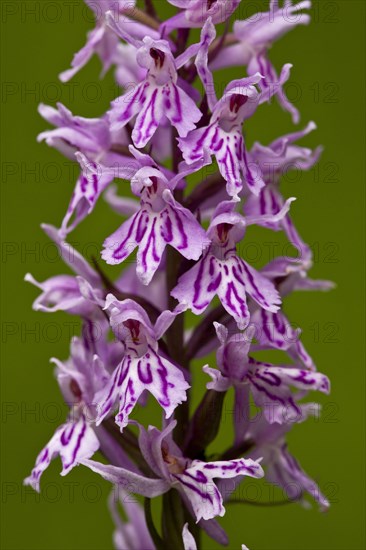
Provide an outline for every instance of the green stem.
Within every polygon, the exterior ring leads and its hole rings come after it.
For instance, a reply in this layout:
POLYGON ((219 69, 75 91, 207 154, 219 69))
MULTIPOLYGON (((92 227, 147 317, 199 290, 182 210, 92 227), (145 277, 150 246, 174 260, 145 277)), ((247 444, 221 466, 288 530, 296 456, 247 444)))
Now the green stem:
POLYGON ((155 20, 156 21, 158 21, 158 18, 156 10, 154 4, 152 0, 145 0, 145 13, 155 20))
MULTIPOLYGON (((166 333, 169 356, 177 363, 181 366, 189 368, 189 363, 186 361, 184 351, 184 314, 179 314, 166 333)), ((170 296, 171 289, 175 287, 177 283, 180 258, 178 252, 171 248, 167 251, 167 286, 169 309, 174 309, 177 304, 176 300, 170 296)), ((174 432, 174 438, 179 446, 183 443, 188 428, 189 420, 189 399, 187 394, 187 400, 177 407, 175 411, 175 418, 177 421, 177 427, 174 432)))
POLYGON ((185 351, 186 360, 189 361, 193 358, 203 345, 208 343, 211 339, 216 337, 216 335, 213 323, 215 322, 222 322, 222 318, 227 315, 225 309, 220 305, 211 310, 197 326, 194 330, 186 346, 186 353, 185 351))
POLYGON ((209 176, 200 182, 188 196, 185 201, 184 205, 188 208, 193 212, 198 209, 202 202, 213 196, 225 187, 225 182, 221 175, 218 172, 209 176))
POLYGON ((132 160, 134 158, 128 147, 129 146, 118 144, 112 144, 110 148, 110 151, 113 152, 126 156, 131 157, 132 160))
POLYGON ((204 452, 209 445, 216 437, 220 427, 222 409, 226 392, 217 392, 213 390, 207 390, 200 404, 197 408, 190 424, 189 438, 184 453, 185 455, 193 459, 204 459, 204 452))
POLYGON ((202 531, 201 527, 197 524, 194 518, 190 512, 185 506, 184 508, 185 518, 185 522, 188 523, 188 527, 190 532, 194 538, 196 542, 197 550, 201 550, 201 537, 202 531))
MULTIPOLYGON (((209 62, 212 62, 217 56, 220 51, 224 45, 228 43, 230 44, 233 39, 232 38, 228 36, 228 30, 229 32, 231 17, 226 21, 224 30, 221 36, 214 40, 209 49, 209 57, 208 55, 209 62)), ((234 42, 235 44, 236 40, 234 37, 234 42)))
POLYGON ((153 29, 158 31, 160 26, 159 22, 155 20, 155 18, 151 16, 146 12, 142 11, 134 6, 131 6, 131 8, 127 8, 121 12, 127 17, 133 20, 143 24, 153 29))
MULTIPOLYGON (((167 345, 170 357, 178 364, 183 367, 189 369, 189 362, 185 360, 184 349, 184 313, 178 315, 166 334, 167 340, 167 345)), ((180 253, 170 246, 167 251, 167 262, 166 269, 168 306, 170 310, 174 309, 178 303, 170 294, 172 289, 176 286, 179 274, 181 259, 180 253)), ((174 438, 179 446, 183 443, 188 428, 189 420, 189 397, 187 393, 187 400, 175 409, 175 418, 177 421, 177 427, 174 432, 174 438)), ((174 172, 178 173, 178 167, 181 156, 181 154, 177 146, 176 135, 176 131, 173 131, 172 152, 172 168, 174 172)), ((183 190, 177 189, 174 194, 177 201, 183 202, 183 190)))
POLYGON ((182 532, 185 521, 184 510, 184 506, 178 492, 174 490, 170 490, 169 492, 164 494, 163 499, 162 529, 164 542, 166 549, 183 550, 182 532))
POLYGON ((150 498, 145 498, 144 505, 145 517, 147 526, 152 539, 155 545, 157 550, 166 550, 164 543, 156 529, 153 520, 151 510, 151 502, 150 498))

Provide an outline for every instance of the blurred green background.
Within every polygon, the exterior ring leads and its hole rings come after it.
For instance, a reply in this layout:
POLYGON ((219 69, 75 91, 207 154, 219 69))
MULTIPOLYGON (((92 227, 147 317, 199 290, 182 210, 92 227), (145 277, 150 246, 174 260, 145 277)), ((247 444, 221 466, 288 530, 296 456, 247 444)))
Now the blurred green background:
MULTIPOLYGON (((2 219, 2 406, 1 433, 2 549, 96 550, 112 548, 112 524, 106 506, 110 485, 80 466, 64 479, 59 476, 60 463, 57 459, 43 476, 41 496, 22 486, 22 480, 30 472, 37 454, 67 414, 49 363, 49 357, 67 358, 70 335, 77 333, 77 320, 62 314, 52 315, 32 312, 31 305, 38 292, 22 280, 27 271, 40 280, 66 270, 38 226, 42 222, 59 225, 65 211, 76 176, 69 161, 36 140, 36 135, 47 126, 37 113, 37 104, 61 101, 78 115, 100 116, 117 92, 110 72, 102 83, 98 79, 100 64, 95 58, 71 83, 62 86, 56 75, 69 66, 73 53, 83 45, 86 31, 92 27, 92 16, 79 1, 28 1, 2 2, 2 219)), ((332 394, 320 399, 324 408, 323 419, 297 426, 289 436, 290 450, 318 483, 333 504, 327 514, 318 513, 315 504, 309 511, 295 505, 267 509, 248 505, 231 507, 222 521, 230 536, 230 549, 238 549, 243 542, 253 550, 364 550, 365 437, 364 424, 365 397, 363 356, 364 332, 364 156, 365 152, 364 115, 365 88, 362 74, 364 59, 365 4, 360 0, 314 2, 312 24, 289 33, 273 47, 270 56, 278 69, 287 61, 294 65, 288 94, 300 110, 303 125, 314 119, 319 129, 302 142, 309 146, 324 144, 325 150, 317 169, 304 174, 287 175, 282 188, 285 195, 299 198, 291 211, 301 234, 316 252, 312 276, 335 280, 338 286, 332 293, 297 294, 286 301, 285 310, 291 320, 303 327, 303 340, 320 369, 332 379, 332 394)), ((81 224, 70 239, 84 252, 97 255, 103 240, 120 222, 101 199, 92 217, 81 224)), ((266 142, 292 129, 289 115, 275 104, 259 109, 247 126, 248 141, 266 142)), ((259 265, 269 260, 269 246, 253 245, 246 255, 259 265)), ((217 446, 229 445, 231 414, 228 401, 217 446)), ((242 2, 241 15, 248 15, 266 6, 266 2, 242 2)), ((248 234, 249 243, 271 242, 269 231, 248 234)), ((155 407, 141 413, 146 422, 154 420, 155 407)), ((270 497, 268 486, 260 486, 263 501, 270 497)), ((205 539, 204 549, 218 548, 211 540, 205 539)), ((280 252, 285 241, 273 236, 280 252)), ((245 497, 255 498, 252 483, 245 497)), ((159 1, 160 10, 168 3, 159 1)))

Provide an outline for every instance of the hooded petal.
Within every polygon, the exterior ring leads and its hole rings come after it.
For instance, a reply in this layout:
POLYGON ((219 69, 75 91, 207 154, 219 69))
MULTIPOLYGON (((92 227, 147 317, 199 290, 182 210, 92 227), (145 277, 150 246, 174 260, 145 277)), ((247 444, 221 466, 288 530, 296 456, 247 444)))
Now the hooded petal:
POLYGON ((147 431, 143 426, 139 425, 140 432, 139 439, 139 445, 142 453, 146 461, 154 472, 160 477, 164 478, 171 481, 167 462, 165 461, 163 453, 167 446, 172 451, 175 456, 180 458, 182 456, 182 452, 174 442, 172 437, 172 433, 177 424, 177 420, 171 420, 162 431, 153 426, 149 426, 147 431))
POLYGON ((227 391, 232 384, 230 379, 222 375, 218 369, 211 368, 206 365, 201 369, 212 378, 212 381, 206 384, 207 389, 218 391, 218 392, 227 391))

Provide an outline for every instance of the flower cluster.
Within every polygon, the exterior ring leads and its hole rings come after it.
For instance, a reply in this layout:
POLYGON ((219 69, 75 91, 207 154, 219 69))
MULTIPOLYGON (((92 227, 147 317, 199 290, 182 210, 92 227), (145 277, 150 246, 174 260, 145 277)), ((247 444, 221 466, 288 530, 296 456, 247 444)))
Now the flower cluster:
POLYGON ((269 10, 242 21, 235 15, 241 0, 169 0, 177 14, 162 23, 151 0, 142 11, 130 0, 86 0, 96 15, 96 25, 72 62, 72 68, 59 75, 63 82, 73 77, 95 53, 103 64, 103 74, 113 66, 117 83, 126 91, 113 101, 108 112, 93 120, 73 115, 64 105, 40 106, 39 112, 53 127, 38 137, 80 165, 80 172, 60 229, 45 224, 42 229, 54 241, 72 274, 59 275, 39 283, 29 273, 25 279, 41 289, 33 308, 47 312, 61 311, 81 317, 81 335, 72 339, 67 361, 54 360, 57 380, 71 413, 39 455, 26 483, 40 491, 40 478, 54 457, 61 456, 63 476, 78 464, 86 466, 113 484, 109 506, 115 523, 114 543, 119 549, 197 548, 200 529, 224 546, 229 540, 216 518, 225 514, 225 504, 245 477, 265 478, 283 489, 289 500, 304 502, 308 493, 326 510, 328 500, 287 449, 286 434, 294 425, 319 412, 319 405, 305 400, 309 391, 329 392, 329 379, 317 369, 282 307, 283 298, 297 290, 329 290, 331 283, 308 278, 313 259, 310 248, 300 237, 289 214, 294 197, 284 198, 281 193, 281 177, 291 165, 302 171, 312 167, 321 153, 296 144, 316 127, 313 122, 264 146, 257 142, 249 149, 244 134, 247 119, 275 98, 296 124, 300 115, 285 95, 284 87, 292 66, 286 63, 277 74, 267 53, 275 41, 298 24, 308 24, 310 2, 270 1, 269 10), (92 211, 103 192, 110 207, 124 218, 120 226, 101 245, 101 259, 92 265, 66 242, 69 235, 92 211), (259 271, 240 256, 239 247, 250 224, 284 233, 296 253, 293 257, 277 257, 259 271), (210 456, 206 451, 219 432, 224 399, 234 398, 234 438, 230 447, 210 456), (162 411, 161 427, 145 426, 136 420, 137 409, 145 406, 150 393, 162 411), (190 389, 200 368, 207 374, 206 388, 201 388, 201 402, 195 411, 190 405, 190 389), (162 495, 162 531, 155 528, 151 512, 151 499, 162 495), (237 76, 218 93, 217 71, 229 67, 237 76), (280 350, 288 359, 279 365, 260 360, 265 350, 280 350), (103 261, 114 266, 117 275, 111 281, 103 270, 103 261), (138 501, 125 497, 127 491, 145 497, 145 513, 138 501), (215 351, 217 359, 202 367, 203 357, 215 351), (136 250, 136 263, 119 268, 136 250), (118 516, 119 501, 125 508, 127 521, 118 516), (105 456, 103 463, 91 458, 98 450, 105 456), (121 179, 120 193, 110 184, 121 179), (223 23, 223 31, 218 37, 216 25, 223 23), (129 184, 134 199, 125 192, 129 184))

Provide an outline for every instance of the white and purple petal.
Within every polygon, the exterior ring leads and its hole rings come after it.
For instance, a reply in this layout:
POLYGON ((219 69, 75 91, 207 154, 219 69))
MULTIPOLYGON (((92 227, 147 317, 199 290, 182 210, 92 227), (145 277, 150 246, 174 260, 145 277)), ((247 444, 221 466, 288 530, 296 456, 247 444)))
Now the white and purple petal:
POLYGON ((227 461, 210 462, 206 463, 196 460, 182 473, 173 475, 179 483, 181 489, 185 494, 189 500, 195 514, 197 522, 202 519, 208 520, 225 514, 225 509, 223 505, 223 498, 213 480, 218 478, 225 479, 247 475, 251 477, 258 478, 263 477, 264 473, 259 463, 250 459, 242 459, 227 461))
POLYGON ((153 395, 164 410, 168 419, 173 413, 175 408, 186 399, 186 391, 189 387, 180 369, 158 354, 152 347, 148 345, 148 351, 144 356, 137 358, 126 356, 114 372, 108 385, 96 397, 98 412, 97 424, 100 424, 105 417, 112 412, 114 405, 118 402, 118 412, 116 416, 116 422, 122 430, 128 423, 128 418, 143 391, 147 390, 153 395))
POLYGON ((30 476, 24 480, 24 485, 31 485, 36 491, 40 491, 40 479, 43 473, 47 468, 52 460, 59 454, 63 467, 61 475, 66 475, 75 466, 85 459, 89 459, 99 448, 99 442, 93 430, 82 414, 77 422, 70 421, 59 427, 49 442, 37 457, 36 464, 30 476))
POLYGON ((144 285, 149 284, 160 264, 163 253, 167 245, 171 245, 187 259, 198 259, 208 242, 205 232, 193 215, 189 210, 184 208, 175 201, 170 191, 166 188, 160 197, 161 206, 157 212, 152 204, 145 202, 137 213, 133 217, 122 224, 120 228, 105 241, 102 256, 107 263, 116 264, 125 260, 138 245, 137 264, 137 274, 144 285))
POLYGON ((264 413, 266 418, 269 423, 286 423, 302 420, 302 411, 300 406, 296 402, 295 395, 291 391, 291 386, 304 391, 317 390, 327 394, 330 392, 330 386, 328 378, 323 374, 289 366, 287 367, 275 366, 250 359, 250 368, 247 375, 250 382, 254 399, 257 405, 263 407, 264 413))

